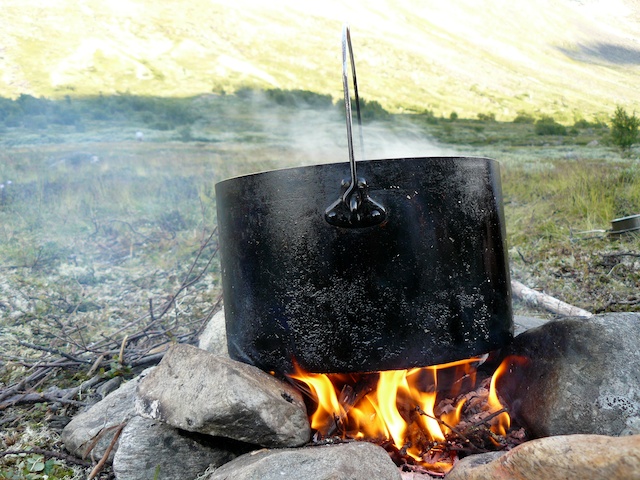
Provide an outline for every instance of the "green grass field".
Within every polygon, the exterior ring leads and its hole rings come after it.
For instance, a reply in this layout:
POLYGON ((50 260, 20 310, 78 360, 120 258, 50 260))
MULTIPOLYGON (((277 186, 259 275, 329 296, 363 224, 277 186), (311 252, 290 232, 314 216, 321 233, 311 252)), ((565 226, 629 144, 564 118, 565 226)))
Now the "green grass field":
MULTIPOLYGON (((54 312, 72 310, 86 315, 92 331, 145 313, 149 298, 167 296, 216 222, 214 184, 224 178, 268 169, 317 163, 346 161, 346 141, 340 109, 329 98, 307 92, 263 92, 247 90, 238 95, 200 97, 178 101, 128 96, 56 102, 27 99, 32 105, 4 127, 0 141, 5 147, 0 154, 0 182, 5 183, 0 200, 0 266, 4 273, 0 289, 4 298, 0 311, 5 333, 54 312), (145 285, 125 314, 114 314, 112 309, 122 310, 118 289, 127 290, 145 285), (50 121, 53 115, 69 119, 66 125, 50 121), (144 141, 135 141, 136 131, 144 132, 144 141), (86 303, 97 307, 80 312, 86 303)), ((634 252, 638 245, 634 234, 612 239, 602 235, 576 233, 585 230, 609 228, 611 219, 640 212, 640 178, 636 151, 624 154, 608 144, 607 125, 583 123, 569 128, 566 135, 537 135, 533 123, 496 122, 492 119, 445 119, 427 115, 391 115, 365 102, 365 145, 370 157, 447 154, 491 157, 501 161, 505 208, 513 274, 530 285, 591 310, 606 309, 613 299, 628 302, 637 281, 631 257, 619 256, 623 265, 608 273, 609 262, 597 257, 627 251, 634 252)), ((220 290, 214 264, 206 291, 220 290)))
MULTIPOLYGON (((6 347, 0 355, 0 381, 7 386, 23 377, 37 361, 45 361, 52 351, 72 353, 112 345, 101 371, 105 377, 129 374, 129 364, 118 363, 118 344, 148 351, 173 341, 190 341, 217 307, 221 290, 215 242, 206 243, 216 224, 214 184, 221 179, 268 169, 347 160, 344 120, 340 108, 326 98, 305 92, 244 92, 239 95, 198 97, 179 101, 136 97, 76 100, 40 105, 36 102, 4 123, 0 136, 0 335, 6 347), (146 325, 149 338, 138 338, 141 327, 146 325), (48 353, 32 348, 33 344, 51 349, 48 353), (171 112, 189 113, 178 121, 171 112), (50 120, 66 114, 66 123, 50 120), (135 140, 138 130, 144 133, 143 141, 135 140), (169 306, 162 319, 155 318, 169 306)), ((566 135, 538 135, 533 123, 497 122, 491 119, 438 118, 431 115, 390 115, 371 103, 365 113, 365 147, 369 157, 448 155, 485 156, 499 160, 501 168, 512 278, 590 311, 640 311, 638 295, 640 238, 636 233, 617 237, 580 231, 609 228, 612 218, 640 213, 640 167, 637 148, 624 153, 609 145, 607 125, 584 122, 568 128, 566 135)), ((45 429, 46 406, 27 410, 7 409, 8 419, 25 415, 39 427, 28 431, 15 425, 8 430, 19 445, 50 444, 57 436, 45 429)), ((82 371, 60 371, 48 379, 48 384, 74 384, 86 378, 82 371)), ((25 464, 9 459, 0 469, 0 476, 18 475, 25 464)), ((515 301, 515 313, 549 316, 546 312, 531 311, 515 301)), ((59 479, 73 475, 60 464, 59 479)))

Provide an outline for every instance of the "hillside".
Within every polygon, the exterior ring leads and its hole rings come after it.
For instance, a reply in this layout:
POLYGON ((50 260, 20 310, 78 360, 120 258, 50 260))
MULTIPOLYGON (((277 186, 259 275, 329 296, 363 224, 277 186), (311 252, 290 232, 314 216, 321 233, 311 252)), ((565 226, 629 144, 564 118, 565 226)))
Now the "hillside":
POLYGON ((340 33, 344 20, 350 22, 362 95, 394 111, 421 111, 429 109, 443 116, 455 111, 460 115, 474 116, 478 112, 494 113, 498 119, 511 119, 520 111, 549 113, 564 121, 610 114, 617 104, 640 110, 640 96, 636 84, 640 69, 640 2, 633 0, 465 0, 443 2, 436 0, 322 1, 273 0, 267 3, 247 0, 163 0, 109 0, 4 0, 0 15, 0 96, 15 97, 22 93, 50 97, 124 93, 164 96, 188 96, 211 92, 233 91, 240 86, 275 87, 285 89, 303 89, 341 97, 340 33))

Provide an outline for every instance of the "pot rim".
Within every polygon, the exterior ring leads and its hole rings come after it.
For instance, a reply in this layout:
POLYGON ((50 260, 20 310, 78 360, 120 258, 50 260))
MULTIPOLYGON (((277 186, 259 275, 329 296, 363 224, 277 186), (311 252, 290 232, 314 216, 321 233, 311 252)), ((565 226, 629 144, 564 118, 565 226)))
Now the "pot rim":
MULTIPOLYGON (((234 180, 257 176, 267 175, 273 173, 277 173, 291 171, 301 169, 306 169, 321 168, 326 166, 343 165, 349 169, 349 160, 345 161, 321 163, 308 165, 294 166, 265 170, 260 170, 252 173, 242 174, 226 178, 216 183, 216 185, 234 180)), ((476 156, 460 156, 453 155, 449 156, 438 156, 416 157, 382 158, 367 159, 357 160, 357 163, 392 162, 399 162, 413 160, 464 160, 487 161, 499 162, 493 158, 476 156)))

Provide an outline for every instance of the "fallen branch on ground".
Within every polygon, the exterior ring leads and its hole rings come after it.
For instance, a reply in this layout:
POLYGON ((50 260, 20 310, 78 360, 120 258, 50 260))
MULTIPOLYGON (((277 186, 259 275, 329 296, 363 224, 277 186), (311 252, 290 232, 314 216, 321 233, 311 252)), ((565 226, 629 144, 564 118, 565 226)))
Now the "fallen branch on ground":
POLYGON ((542 309, 563 316, 588 318, 593 316, 592 313, 578 307, 569 304, 544 293, 532 289, 517 281, 511 280, 511 286, 513 295, 521 300, 529 306, 533 308, 542 309))
POLYGON ((82 460, 72 455, 62 452, 43 449, 34 447, 28 450, 8 450, 0 452, 0 458, 10 455, 35 454, 42 455, 47 458, 56 458, 67 462, 85 467, 89 467, 93 464, 88 461, 82 460))
POLYGON ((37 392, 38 383, 62 369, 88 371, 90 376, 99 371, 99 381, 93 388, 115 376, 132 374, 132 369, 158 364, 171 343, 195 343, 206 324, 220 308, 222 301, 221 294, 209 305, 203 315, 189 319, 170 318, 169 313, 180 309, 179 297, 203 278, 217 254, 218 247, 214 240, 218 229, 214 229, 210 234, 203 234, 203 238, 192 263, 179 287, 163 306, 159 314, 148 313, 132 321, 111 335, 103 335, 103 339, 88 345, 82 338, 80 342, 74 341, 71 335, 78 330, 75 326, 73 331, 66 330, 64 324, 57 327, 55 337, 71 347, 71 352, 47 345, 40 345, 22 340, 16 344, 45 354, 38 358, 21 357, 0 353, 0 357, 31 369, 26 377, 6 386, 0 386, 0 411, 16 405, 43 402, 49 402, 82 407, 85 403, 73 400, 80 388, 41 393, 37 392))

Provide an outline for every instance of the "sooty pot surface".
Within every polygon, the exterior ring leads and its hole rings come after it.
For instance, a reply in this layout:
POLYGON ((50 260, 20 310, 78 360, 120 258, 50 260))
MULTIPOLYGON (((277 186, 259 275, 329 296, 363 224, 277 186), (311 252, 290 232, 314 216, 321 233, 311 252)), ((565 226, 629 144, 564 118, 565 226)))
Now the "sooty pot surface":
POLYGON ((344 163, 279 170, 225 180, 216 185, 224 298, 230 356, 268 371, 289 372, 296 361, 305 371, 323 373, 378 371, 439 364, 485 353, 508 344, 513 334, 510 286, 498 162, 490 159, 463 157, 428 158, 358 161, 358 174, 367 180, 366 200, 383 209, 383 216, 372 222, 350 224, 330 221, 330 209, 341 197, 340 180, 349 178, 349 165, 344 163))

